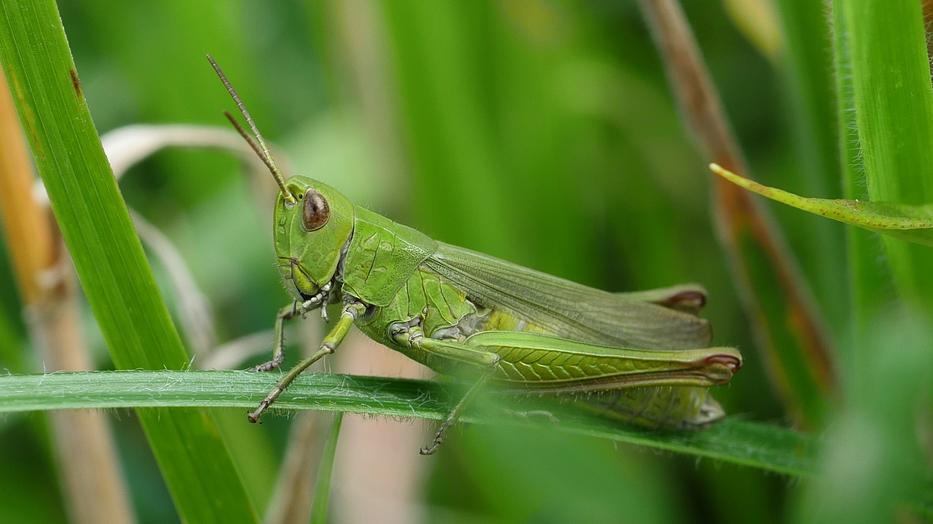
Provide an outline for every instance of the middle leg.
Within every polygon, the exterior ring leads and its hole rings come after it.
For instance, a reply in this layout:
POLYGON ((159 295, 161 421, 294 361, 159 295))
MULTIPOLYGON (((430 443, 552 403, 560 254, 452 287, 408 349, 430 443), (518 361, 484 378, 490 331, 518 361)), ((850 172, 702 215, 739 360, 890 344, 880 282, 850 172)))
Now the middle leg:
POLYGON ((482 350, 457 342, 428 338, 424 336, 420 327, 404 327, 392 335, 397 343, 408 344, 415 348, 437 356, 475 365, 482 368, 482 374, 470 387, 448 414, 438 428, 430 445, 419 449, 420 454, 425 455, 433 454, 443 442, 446 432, 460 417, 462 413, 482 387, 495 372, 501 357, 497 354, 482 350))

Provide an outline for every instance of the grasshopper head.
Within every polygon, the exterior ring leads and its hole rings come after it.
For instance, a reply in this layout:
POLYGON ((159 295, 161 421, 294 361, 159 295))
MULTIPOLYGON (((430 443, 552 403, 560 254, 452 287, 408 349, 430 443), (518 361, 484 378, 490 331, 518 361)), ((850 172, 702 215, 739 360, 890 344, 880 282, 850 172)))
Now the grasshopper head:
POLYGON ((276 202, 274 214, 274 238, 279 270, 290 292, 300 298, 307 298, 315 294, 335 277, 342 252, 352 233, 353 225, 353 205, 349 200, 332 187, 307 177, 293 176, 286 181, 285 190, 292 196, 295 203, 291 203, 284 193, 280 191, 276 202))
POLYGON ((279 270, 289 291, 297 298, 307 298, 318 293, 322 287, 331 282, 336 274, 342 253, 352 233, 354 216, 352 203, 330 186, 307 177, 295 176, 286 180, 278 168, 259 130, 246 107, 220 67, 209 54, 207 59, 237 106, 252 133, 247 133, 237 120, 228 112, 223 113, 236 130, 267 167, 280 189, 274 213, 274 238, 279 270))

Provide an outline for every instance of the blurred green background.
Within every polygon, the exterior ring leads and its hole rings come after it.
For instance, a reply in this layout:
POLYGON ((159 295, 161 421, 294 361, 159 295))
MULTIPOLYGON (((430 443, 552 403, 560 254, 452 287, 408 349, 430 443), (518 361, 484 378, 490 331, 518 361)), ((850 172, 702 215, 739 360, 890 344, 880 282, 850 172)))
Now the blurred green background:
MULTIPOLYGON (((728 413, 762 421, 790 423, 768 380, 712 224, 706 161, 695 150, 677 112, 660 60, 636 2, 622 0, 392 1, 208 1, 116 2, 61 2, 61 14, 91 111, 100 133, 134 123, 191 123, 225 126, 221 113, 232 106, 203 56, 214 54, 248 105, 262 130, 295 170, 332 184, 359 203, 446 242, 461 245, 603 289, 621 291, 699 281, 710 293, 705 315, 715 325, 715 343, 740 347, 746 365, 729 387, 715 391, 728 413)), ((435 459, 417 457, 418 438, 393 452, 410 456, 417 473, 399 477, 413 486, 402 501, 391 493, 351 491, 354 477, 338 477, 332 514, 341 521, 341 504, 393 508, 381 514, 428 522, 776 522, 785 520, 796 486, 788 479, 751 470, 550 433, 470 427, 455 433, 435 459)), ((274 268, 269 217, 272 202, 258 205, 243 168, 232 156, 215 151, 174 150, 161 153, 137 167, 120 183, 127 202, 174 241, 215 311, 221 342, 271 328, 275 310, 288 301, 274 268)), ((818 155, 795 119, 799 106, 772 10, 745 17, 735 5, 767 2, 684 2, 684 6, 747 158, 758 180, 803 193, 813 192, 814 184, 797 173, 818 155)), ((52 522, 66 520, 42 413, 0 419, 0 506, 7 522, 52 522)), ((844 229, 792 211, 774 208, 832 333, 841 338, 847 327, 842 243, 844 229)), ((139 522, 169 522, 178 518, 132 413, 115 411, 110 417, 139 522)), ((259 428, 247 425, 238 411, 222 426, 259 511, 270 499, 289 420, 278 416, 259 428)), ((19 303, 6 257, 0 257, 3 340, 25 340, 19 303)), ((28 350, 0 353, 0 368, 42 370, 42 363, 28 350)), ((85 324, 101 369, 110 368, 106 351, 88 312, 85 324)), ((816 187, 824 197, 842 194, 839 182, 816 187)), ((162 287, 170 305, 178 299, 162 287)))

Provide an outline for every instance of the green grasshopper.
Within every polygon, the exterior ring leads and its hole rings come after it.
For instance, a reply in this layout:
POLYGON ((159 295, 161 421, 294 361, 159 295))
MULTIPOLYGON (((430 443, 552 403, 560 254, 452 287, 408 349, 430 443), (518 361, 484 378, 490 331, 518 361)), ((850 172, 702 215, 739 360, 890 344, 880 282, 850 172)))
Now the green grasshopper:
POLYGON ((634 293, 612 293, 592 288, 436 240, 353 203, 331 186, 305 176, 283 178, 247 109, 215 61, 207 57, 253 133, 251 137, 228 111, 225 115, 271 171, 279 187, 274 212, 274 240, 279 272, 294 302, 280 310, 276 318, 273 359, 255 368, 258 372, 278 369, 284 358, 284 322, 316 309, 339 303, 340 313, 317 351, 290 369, 248 418, 255 423, 297 376, 319 359, 334 353, 353 325, 376 342, 396 350, 438 372, 474 381, 439 427, 430 446, 421 449, 422 455, 435 452, 446 432, 486 381, 514 394, 549 394, 572 398, 575 405, 634 424, 653 428, 686 429, 702 427, 724 416, 723 410, 708 393, 709 386, 727 383, 743 363, 739 351, 726 347, 708 347, 712 335, 708 322, 696 316, 706 297, 701 287, 689 285, 634 293))

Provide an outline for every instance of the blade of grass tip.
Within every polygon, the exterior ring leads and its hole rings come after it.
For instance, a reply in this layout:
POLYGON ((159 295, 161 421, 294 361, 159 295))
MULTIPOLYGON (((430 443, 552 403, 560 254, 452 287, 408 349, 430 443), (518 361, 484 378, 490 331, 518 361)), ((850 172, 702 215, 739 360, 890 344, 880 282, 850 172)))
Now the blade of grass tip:
POLYGON ((714 163, 710 165, 711 171, 738 186, 770 199, 816 215, 923 245, 933 246, 933 204, 915 206, 902 204, 839 199, 828 199, 803 197, 780 189, 763 185, 725 169, 714 163))
POLYGON ((777 60, 782 48, 781 33, 777 20, 774 3, 764 0, 723 0, 723 6, 738 30, 765 56, 772 61, 777 60))
MULTIPOLYGON (((33 196, 34 175, 11 96, 4 76, 0 75, 0 174, 0 214, 6 235, 11 241, 8 245, 16 269, 28 334, 46 370, 85 370, 93 368, 89 350, 80 329, 77 288, 68 267, 67 255, 60 249, 61 239, 46 207, 39 204, 33 196)), ((118 466, 117 454, 107 421, 101 412, 91 411, 56 412, 49 417, 58 464, 57 471, 70 518, 77 523, 111 522, 133 522, 133 518, 125 482, 118 466), (94 482, 88 481, 93 471, 94 482)))
MULTIPOLYGON (((839 3, 843 6, 843 28, 850 53, 854 108, 868 191, 872 201, 922 205, 933 203, 933 118, 933 89, 921 3, 915 0, 893 0, 881 3, 846 0, 839 3)), ((933 311, 933 279, 929 278, 929 268, 933 266, 933 250, 886 237, 884 244, 900 296, 933 311)))
MULTIPOLYGON (((115 371, 111 372, 57 373, 42 375, 16 375, 0 377, 0 413, 55 409, 169 407, 251 408, 275 385, 276 376, 238 371, 115 371)), ((812 470, 813 439, 806 434, 772 425, 728 419, 696 432, 655 432, 626 427, 612 421, 580 417, 566 411, 559 403, 550 402, 541 405, 562 421, 552 427, 556 430, 723 461, 789 475, 808 475, 812 470)), ((449 396, 436 382, 318 373, 301 376, 277 401, 276 407, 283 410, 310 409, 351 412, 392 417, 412 417, 441 420, 450 412, 449 396)), ((536 423, 505 414, 500 418, 486 418, 466 413, 464 422, 523 425, 536 423)))
MULTIPOLYGON (((732 267, 735 280, 750 317, 773 384, 796 421, 814 426, 820 425, 826 412, 828 398, 835 388, 833 351, 825 335, 822 322, 799 275, 796 263, 786 249, 784 241, 763 209, 744 192, 724 181, 713 183, 714 211, 718 233, 732 267)), ((744 160, 723 112, 722 107, 683 12, 676 0, 640 0, 668 73, 672 90, 705 155, 726 166, 746 172, 744 160)))
POLYGON ((311 524, 325 524, 328 520, 328 510, 331 493, 331 482, 340 430, 342 423, 343 413, 339 412, 334 415, 330 433, 323 452, 314 489, 314 496, 312 504, 312 511, 310 520, 311 524))
MULTIPOLYGON (((41 176, 47 188, 51 203, 83 288, 114 361, 118 368, 185 368, 189 360, 158 291, 105 156, 89 113, 54 0, 17 0, 0 3, 0 56, 41 176)), ((253 521, 257 518, 216 425, 207 412, 192 410, 142 410, 136 411, 181 518, 189 522, 253 521)))

